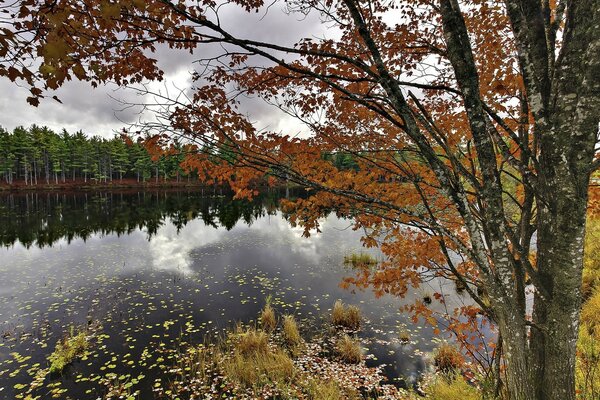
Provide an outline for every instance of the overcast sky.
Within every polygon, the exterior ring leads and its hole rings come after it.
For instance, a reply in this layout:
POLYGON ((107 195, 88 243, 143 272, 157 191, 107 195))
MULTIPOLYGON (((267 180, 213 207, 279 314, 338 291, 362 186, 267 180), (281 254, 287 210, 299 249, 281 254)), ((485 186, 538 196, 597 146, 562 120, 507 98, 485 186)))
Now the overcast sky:
MULTIPOLYGON (((127 102, 137 98, 132 92, 118 88, 112 84, 94 89, 87 83, 76 81, 67 82, 55 94, 62 100, 61 104, 50 98, 54 92, 36 108, 27 104, 28 89, 21 87, 5 78, 0 78, 0 125, 10 130, 19 125, 28 126, 32 124, 44 125, 56 130, 64 128, 72 132, 80 129, 91 135, 96 134, 109 137, 126 125, 139 120, 140 116, 131 110, 123 111, 122 106, 116 99, 127 102)), ((221 10, 220 17, 222 25, 240 36, 283 44, 295 43, 302 37, 312 37, 332 36, 332 32, 327 32, 327 26, 320 23, 318 15, 310 15, 302 21, 299 16, 291 16, 283 14, 281 5, 277 3, 270 8, 268 13, 248 14, 231 6, 221 10)), ((198 50, 195 54, 172 51, 168 49, 159 49, 156 55, 159 65, 165 72, 166 82, 154 84, 154 88, 164 90, 164 86, 183 88, 190 86, 190 73, 194 67, 193 60, 217 50, 213 49, 198 50)), ((303 129, 296 122, 259 100, 244 100, 243 107, 258 127, 290 134, 294 134, 303 129)))

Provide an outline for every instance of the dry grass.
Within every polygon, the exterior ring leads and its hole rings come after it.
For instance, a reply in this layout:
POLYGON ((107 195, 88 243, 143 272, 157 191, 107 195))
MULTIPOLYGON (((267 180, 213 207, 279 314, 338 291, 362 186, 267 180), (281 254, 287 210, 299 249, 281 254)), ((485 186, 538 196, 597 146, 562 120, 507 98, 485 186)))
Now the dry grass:
POLYGON ((295 320, 294 316, 290 315, 285 315, 283 318, 283 337, 285 341, 288 346, 292 347, 296 346, 300 344, 302 339, 300 335, 296 320, 295 320))
POLYGON ((287 354, 280 349, 269 347, 269 337, 267 333, 251 328, 244 330, 238 327, 234 333, 230 334, 230 342, 232 346, 229 350, 230 356, 223 358, 220 368, 228 378, 244 387, 261 387, 268 384, 273 384, 279 386, 288 384, 295 376, 296 370, 292 360, 287 354))
POLYGON ((600 289, 597 289, 591 297, 587 300, 582 308, 581 315, 581 322, 586 324, 590 328, 593 330, 597 330, 600 335, 600 312, 599 314, 600 306, 600 289))
POLYGON ((338 326, 347 328, 353 330, 358 330, 360 327, 362 318, 361 313, 359 308, 355 306, 347 306, 338 299, 334 304, 332 312, 332 322, 334 326, 338 326))
POLYGON ((340 359, 345 362, 354 364, 359 363, 362 359, 362 351, 359 340, 353 339, 349 336, 344 334, 337 340, 335 348, 336 352, 340 359))
POLYGON ((325 381, 326 380, 309 379, 304 385, 303 391, 305 392, 308 400, 336 400, 345 399, 352 400, 357 399, 357 400, 362 398, 357 391, 346 388, 341 388, 337 382, 333 380, 325 381))
POLYGON ((434 352, 434 364, 438 370, 444 373, 453 373, 461 369, 464 365, 465 361, 464 357, 459 350, 455 347, 447 343, 442 343, 434 352))
POLYGON ((260 324, 263 329, 268 332, 272 332, 276 328, 277 322, 275 312, 271 305, 271 298, 267 297, 266 305, 261 312, 259 318, 260 324))
POLYGON ((454 375, 448 376, 437 376, 435 380, 426 388, 427 398, 438 400, 479 400, 482 398, 479 390, 475 387, 468 384, 463 377, 458 374, 454 375))
POLYGON ((244 353, 236 352, 231 356, 225 359, 221 366, 223 372, 228 379, 239 384, 244 387, 261 387, 271 383, 277 386, 287 385, 292 382, 297 372, 292 360, 286 353, 279 349, 267 352, 244 353))
POLYGON ((402 329, 398 332, 398 336, 402 344, 406 344, 410 342, 410 332, 406 329, 402 329))
MULTIPOLYGON (((600 399, 600 333, 597 326, 596 330, 587 325, 587 323, 583 322, 580 329, 577 349, 576 372, 576 388, 578 392, 578 400, 593 400, 600 399)), ((583 309, 586 310, 586 305, 583 309)))
POLYGON ((377 265, 378 262, 375 257, 369 254, 360 252, 362 253, 353 253, 348 256, 344 256, 344 264, 349 264, 356 268, 372 266, 377 265))
POLYGON ((234 344, 235 351, 243 355, 266 354, 269 350, 269 337, 265 332, 250 328, 246 329, 245 331, 238 327, 235 332, 230 338, 234 344))
POLYGON ((80 332, 76 334, 72 328, 70 334, 57 342, 55 350, 48 358, 50 364, 49 373, 59 373, 63 371, 65 367, 84 354, 89 345, 85 332, 80 332))

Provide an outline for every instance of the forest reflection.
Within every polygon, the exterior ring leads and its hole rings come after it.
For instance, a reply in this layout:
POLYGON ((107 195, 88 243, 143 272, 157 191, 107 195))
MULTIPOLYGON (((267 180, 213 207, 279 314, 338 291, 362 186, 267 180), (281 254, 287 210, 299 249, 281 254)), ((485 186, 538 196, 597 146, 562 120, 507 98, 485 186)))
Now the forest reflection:
POLYGON ((25 248, 51 246, 63 238, 69 243, 76 238, 86 240, 94 235, 129 234, 134 231, 144 229, 150 239, 164 223, 168 219, 179 230, 192 220, 200 219, 207 225, 215 227, 223 227, 229 230, 240 220, 249 225, 258 218, 267 215, 273 215, 277 212, 279 199, 285 193, 277 191, 269 191, 261 193, 252 200, 234 200, 228 195, 220 196, 210 195, 199 191, 149 190, 143 191, 56 192, 41 192, 0 194, 0 243, 7 248, 20 242, 25 248))

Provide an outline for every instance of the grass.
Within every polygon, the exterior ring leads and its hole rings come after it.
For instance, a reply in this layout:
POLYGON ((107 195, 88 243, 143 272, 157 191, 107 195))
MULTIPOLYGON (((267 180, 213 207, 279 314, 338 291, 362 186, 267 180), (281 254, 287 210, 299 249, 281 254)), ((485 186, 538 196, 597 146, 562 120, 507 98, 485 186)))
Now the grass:
POLYGON ((230 357, 226 358, 223 363, 222 369, 228 379, 246 388, 255 387, 262 387, 269 384, 280 387, 283 385, 288 385, 294 378, 297 373, 293 360, 281 349, 277 349, 272 351, 264 352, 245 353, 237 351, 230 357))
POLYGON ((576 370, 576 387, 578 394, 578 399, 583 400, 600 399, 600 327, 592 328, 587 323, 583 322, 580 328, 577 351, 576 370))
POLYGON ((353 330, 358 330, 360 327, 362 318, 361 313, 359 308, 355 306, 347 306, 338 299, 334 304, 332 312, 332 324, 335 326, 347 328, 353 330))
POLYGON ((268 332, 272 332, 276 328, 277 322, 275 312, 271 305, 271 298, 269 295, 266 300, 265 306, 261 312, 259 318, 260 324, 263 329, 268 332))
POLYGON ((269 348, 269 338, 267 333, 251 328, 243 330, 239 326, 234 333, 229 337, 234 344, 235 351, 243 355, 247 355, 264 354, 268 352, 269 348))
POLYGON ((398 336, 402 344, 408 344, 410 341, 410 332, 406 329, 402 329, 398 332, 398 336))
POLYGON ((80 357, 84 355, 86 350, 89 346, 88 339, 84 331, 82 331, 75 333, 72 327, 69 335, 58 341, 55 349, 53 353, 49 355, 48 359, 50 363, 49 372, 52 373, 60 373, 70 364, 80 357))
POLYGON ((479 400, 482 398, 479 390, 464 380, 460 374, 450 375, 451 376, 437 375, 435 378, 426 389, 427 398, 438 400, 479 400))
POLYGON ((359 363, 362 359, 362 350, 359 341, 350 337, 350 336, 344 333, 337 341, 335 347, 336 353, 341 360, 348 363, 355 364, 359 363))
POLYGON ((449 374, 453 374, 460 370, 464 365, 465 362, 464 357, 458 349, 454 346, 447 343, 443 343, 435 349, 434 354, 434 364, 439 371, 443 373, 449 374))
POLYGON ((344 257, 344 264, 350 264, 355 268, 373 266, 379 264, 375 257, 367 253, 361 253, 353 253, 344 257))
POLYGON ((340 387, 338 383, 332 380, 324 381, 313 379, 309 379, 304 385, 304 390, 309 400, 328 400, 351 399, 359 399, 361 398, 358 392, 354 390, 344 389, 340 387))
POLYGON ((596 289, 593 294, 586 302, 582 308, 581 315, 581 322, 585 324, 590 328, 596 331, 600 334, 600 315, 599 311, 600 309, 600 289, 596 289))
POLYGON ((294 316, 290 315, 285 315, 283 318, 283 327, 282 331, 283 337, 285 341, 288 346, 293 347, 298 346, 301 342, 301 338, 296 320, 295 320, 294 316))

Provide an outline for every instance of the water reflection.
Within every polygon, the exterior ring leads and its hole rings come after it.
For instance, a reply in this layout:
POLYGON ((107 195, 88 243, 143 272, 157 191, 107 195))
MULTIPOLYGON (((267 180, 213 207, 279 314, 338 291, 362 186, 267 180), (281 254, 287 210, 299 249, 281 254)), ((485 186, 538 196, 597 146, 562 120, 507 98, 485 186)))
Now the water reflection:
POLYGON ((215 228, 220 227, 230 230, 240 220, 250 226, 256 219, 268 215, 275 215, 278 192, 263 193, 251 201, 232 200, 229 196, 208 197, 199 192, 165 191, 145 191, 141 192, 45 193, 28 193, 0 195, 0 244, 10 246, 18 242, 27 248, 34 246, 41 247, 54 245, 61 239, 65 239, 69 243, 76 238, 86 240, 94 235, 105 235, 113 233, 119 235, 129 234, 143 228, 151 239, 164 224, 167 218, 178 232, 191 221, 201 219, 204 224, 215 228))
POLYGON ((321 234, 303 237, 301 228, 291 227, 277 207, 278 193, 265 193, 250 202, 236 201, 226 197, 210 198, 196 192, 156 192, 55 193, 0 196, 0 241, 6 247, 0 250, 0 396, 14 397, 14 385, 32 380, 28 375, 35 364, 44 368, 48 354, 69 326, 98 321, 107 339, 93 348, 89 361, 75 364, 60 380, 67 391, 63 398, 96 398, 104 393, 97 381, 108 372, 144 374, 147 378, 139 384, 144 398, 152 398, 152 383, 161 376, 160 365, 168 365, 169 360, 160 361, 152 349, 175 346, 182 341, 200 343, 206 333, 229 327, 237 321, 248 321, 256 317, 267 295, 272 295, 277 311, 294 313, 309 327, 324 319, 336 298, 359 306, 370 322, 360 336, 375 358, 371 363, 387 363, 389 376, 414 380, 424 367, 418 352, 433 348, 431 328, 414 324, 398 308, 404 303, 413 301, 423 294, 419 289, 403 300, 387 297, 377 299, 369 292, 353 292, 339 288, 340 279, 350 273, 342 263, 343 257, 353 251, 361 251, 360 233, 349 229, 350 222, 331 215, 322 219, 321 234), (411 344, 402 346, 398 339, 399 326, 411 332, 411 344), (14 353, 27 354, 32 357, 15 372, 14 353), (145 365, 128 364, 151 353, 145 365), (89 381, 77 382, 77 375, 89 377, 89 381))

